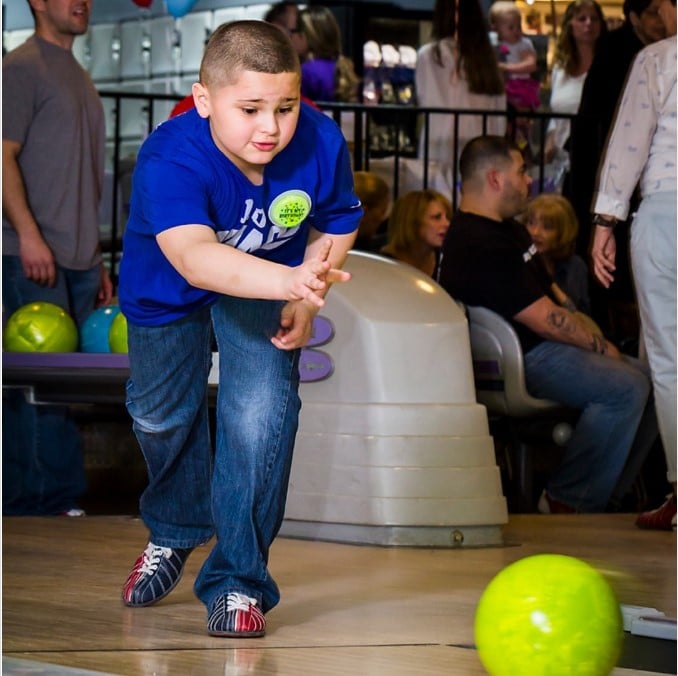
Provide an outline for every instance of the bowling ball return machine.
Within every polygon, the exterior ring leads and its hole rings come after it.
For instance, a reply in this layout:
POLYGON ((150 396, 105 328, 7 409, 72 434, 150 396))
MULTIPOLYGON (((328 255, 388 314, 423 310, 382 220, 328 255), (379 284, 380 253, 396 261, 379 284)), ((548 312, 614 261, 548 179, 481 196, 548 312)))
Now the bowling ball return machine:
POLYGON ((352 273, 352 281, 333 287, 315 325, 314 337, 301 356, 301 413, 282 534, 296 537, 367 544, 447 547, 495 546, 503 544, 501 526, 509 519, 485 407, 477 403, 467 321, 463 310, 434 280, 410 266, 371 254, 351 251, 344 268, 352 273))

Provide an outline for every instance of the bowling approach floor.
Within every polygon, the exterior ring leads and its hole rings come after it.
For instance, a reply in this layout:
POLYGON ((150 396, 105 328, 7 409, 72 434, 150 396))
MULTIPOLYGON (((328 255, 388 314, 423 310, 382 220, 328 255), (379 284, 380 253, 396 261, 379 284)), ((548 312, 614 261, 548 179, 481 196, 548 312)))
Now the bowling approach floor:
MULTIPOLYGON (((676 534, 636 530, 631 514, 564 516, 512 515, 504 531, 506 546, 481 549, 427 549, 374 547, 279 538, 272 547, 270 567, 282 590, 282 603, 268 615, 267 637, 247 640, 214 639, 205 634, 205 611, 192 592, 192 582, 208 548, 196 551, 189 560, 185 576, 172 594, 153 608, 125 609, 118 594, 129 567, 145 543, 146 529, 135 516, 102 515, 74 518, 3 518, 3 674, 56 675, 98 673, 133 675, 240 675, 249 674, 312 675, 424 675, 485 673, 473 644, 473 618, 476 604, 489 580, 509 563, 526 556, 544 552, 574 555, 596 565, 610 579, 621 603, 652 607, 676 617, 676 534)), ((627 636, 615 674, 676 673, 675 642, 627 636)))

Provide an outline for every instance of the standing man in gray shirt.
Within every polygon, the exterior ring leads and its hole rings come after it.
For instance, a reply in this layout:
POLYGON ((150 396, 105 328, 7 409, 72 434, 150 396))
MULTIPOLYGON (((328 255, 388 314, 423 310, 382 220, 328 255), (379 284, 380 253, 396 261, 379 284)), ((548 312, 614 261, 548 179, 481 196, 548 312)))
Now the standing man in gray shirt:
MULTIPOLYGON (((35 33, 24 43, 4 57, 2 67, 3 93, 2 101, 3 131, 2 149, 3 235, 2 301, 6 317, 28 302, 46 301, 63 307, 80 326, 95 306, 110 303, 113 286, 102 260, 99 242, 99 210, 104 174, 105 128, 103 108, 93 82, 72 54, 73 39, 87 31, 92 0, 28 0, 35 24, 35 33)), ((50 514, 82 515, 77 503, 86 487, 79 432, 65 407, 29 405, 20 391, 3 392, 3 515, 50 514)))

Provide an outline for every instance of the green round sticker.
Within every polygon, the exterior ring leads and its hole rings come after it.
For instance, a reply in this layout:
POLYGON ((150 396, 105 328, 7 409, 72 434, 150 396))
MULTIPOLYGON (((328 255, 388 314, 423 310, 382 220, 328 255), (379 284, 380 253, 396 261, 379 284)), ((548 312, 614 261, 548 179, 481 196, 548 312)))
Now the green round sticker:
POLYGON ((309 195, 303 191, 299 190, 290 190, 281 194, 273 200, 269 208, 269 218, 276 226, 287 228, 292 228, 298 226, 309 214, 311 207, 311 200, 309 195))

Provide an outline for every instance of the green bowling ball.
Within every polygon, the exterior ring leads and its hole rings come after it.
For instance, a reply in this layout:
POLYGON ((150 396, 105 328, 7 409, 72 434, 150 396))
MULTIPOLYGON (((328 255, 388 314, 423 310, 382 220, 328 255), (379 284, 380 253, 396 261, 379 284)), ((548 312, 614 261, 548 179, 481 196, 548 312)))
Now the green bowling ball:
POLYGON ((75 323, 68 313, 62 308, 54 304, 46 302, 34 302, 25 305, 16 310, 9 318, 3 332, 3 349, 9 352, 72 352, 76 350, 78 345, 78 331, 75 323))
POLYGON ((128 353, 127 322, 126 318, 120 311, 111 322, 109 333, 109 339, 110 351, 113 353, 128 353))
POLYGON ((482 663, 491 676, 568 676, 573 675, 608 676, 620 655, 623 637, 623 623, 619 603, 607 580, 592 566, 576 558, 561 555, 543 554, 524 558, 508 566, 493 578, 481 596, 476 612, 474 629, 476 646, 482 663))

